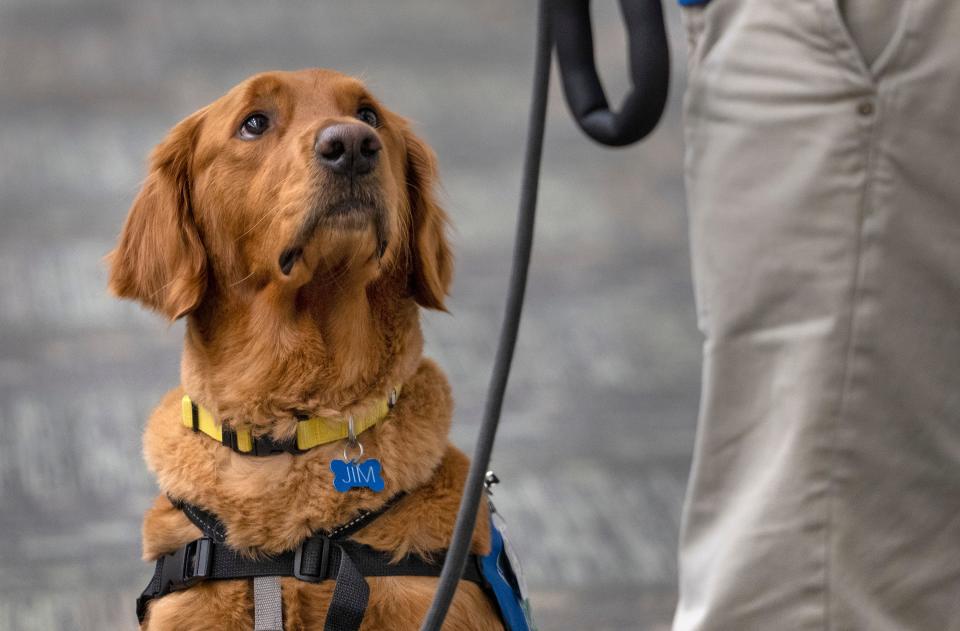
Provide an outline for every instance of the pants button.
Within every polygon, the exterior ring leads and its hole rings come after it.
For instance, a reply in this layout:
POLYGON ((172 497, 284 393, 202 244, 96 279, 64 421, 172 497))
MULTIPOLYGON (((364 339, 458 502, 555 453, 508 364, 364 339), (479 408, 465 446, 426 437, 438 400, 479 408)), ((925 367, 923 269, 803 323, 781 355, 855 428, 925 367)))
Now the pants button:
POLYGON ((859 103, 857 107, 857 113, 862 116, 869 116, 873 114, 875 110, 874 104, 870 101, 864 101, 859 103))

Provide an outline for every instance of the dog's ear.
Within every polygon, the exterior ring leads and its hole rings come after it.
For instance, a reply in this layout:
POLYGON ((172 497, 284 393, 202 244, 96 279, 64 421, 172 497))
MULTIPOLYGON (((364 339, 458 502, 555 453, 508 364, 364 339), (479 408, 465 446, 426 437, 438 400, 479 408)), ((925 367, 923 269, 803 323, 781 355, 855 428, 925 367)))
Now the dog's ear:
POLYGON ((437 179, 436 157, 432 150, 409 130, 405 129, 407 192, 411 210, 410 247, 412 258, 412 268, 410 276, 411 291, 417 303, 424 307, 446 311, 445 302, 453 276, 453 258, 447 235, 448 217, 436 200, 435 187, 437 179))
POLYGON ((123 227, 117 247, 108 256, 110 291, 119 297, 135 300, 173 320, 188 314, 200 304, 207 285, 207 256, 197 228, 191 205, 189 174, 192 154, 203 116, 201 111, 178 123, 151 155, 148 177, 133 204, 123 227))

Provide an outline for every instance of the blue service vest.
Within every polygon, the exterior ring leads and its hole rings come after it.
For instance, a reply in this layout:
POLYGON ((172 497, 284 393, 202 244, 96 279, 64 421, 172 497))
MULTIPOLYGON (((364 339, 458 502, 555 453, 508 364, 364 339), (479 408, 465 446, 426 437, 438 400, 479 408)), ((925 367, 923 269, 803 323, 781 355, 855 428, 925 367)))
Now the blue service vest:
POLYGON ((490 502, 491 552, 480 559, 481 572, 496 600, 506 631, 537 631, 532 616, 532 612, 526 592, 526 587, 518 560, 511 547, 506 532, 506 524, 490 502))

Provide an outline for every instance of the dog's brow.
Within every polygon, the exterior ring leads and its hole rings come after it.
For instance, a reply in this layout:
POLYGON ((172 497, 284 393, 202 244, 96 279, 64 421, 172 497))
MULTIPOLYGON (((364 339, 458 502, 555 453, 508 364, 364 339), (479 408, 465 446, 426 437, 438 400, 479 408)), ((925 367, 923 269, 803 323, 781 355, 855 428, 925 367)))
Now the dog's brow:
POLYGON ((273 97, 283 94, 284 90, 284 86, 283 82, 274 77, 259 77, 251 81, 244 93, 244 98, 246 102, 251 103, 269 97, 273 97))
POLYGON ((380 111, 382 110, 382 106, 373 94, 363 85, 359 84, 350 93, 355 103, 359 106, 373 107, 380 111))

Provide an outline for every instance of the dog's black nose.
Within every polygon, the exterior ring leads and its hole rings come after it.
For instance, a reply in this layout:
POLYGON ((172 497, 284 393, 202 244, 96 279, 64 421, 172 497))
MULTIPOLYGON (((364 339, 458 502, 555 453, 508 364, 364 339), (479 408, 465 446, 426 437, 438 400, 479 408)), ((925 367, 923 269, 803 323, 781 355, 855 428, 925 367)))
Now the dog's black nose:
POLYGON ((320 163, 335 173, 353 176, 369 173, 375 165, 382 145, 375 131, 367 125, 359 123, 342 123, 323 128, 317 135, 315 146, 316 154, 320 163))

